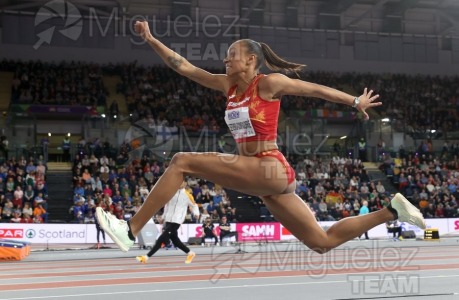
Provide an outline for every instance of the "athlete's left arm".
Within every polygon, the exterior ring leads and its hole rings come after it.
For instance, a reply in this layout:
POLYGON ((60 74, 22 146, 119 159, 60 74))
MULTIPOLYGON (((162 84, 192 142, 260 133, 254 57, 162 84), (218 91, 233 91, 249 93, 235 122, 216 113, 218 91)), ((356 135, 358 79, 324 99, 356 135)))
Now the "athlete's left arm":
MULTIPOLYGON (((274 73, 266 76, 259 81, 259 95, 265 99, 277 99, 284 95, 290 95, 299 96, 320 98, 328 101, 352 106, 356 97, 335 89, 321 85, 297 79, 293 79, 278 73, 274 73)), ((381 102, 372 102, 380 96, 378 95, 372 96, 373 92, 371 89, 369 93, 365 87, 363 94, 358 97, 360 101, 356 108, 363 113, 366 119, 369 119, 366 109, 381 105, 381 102)))

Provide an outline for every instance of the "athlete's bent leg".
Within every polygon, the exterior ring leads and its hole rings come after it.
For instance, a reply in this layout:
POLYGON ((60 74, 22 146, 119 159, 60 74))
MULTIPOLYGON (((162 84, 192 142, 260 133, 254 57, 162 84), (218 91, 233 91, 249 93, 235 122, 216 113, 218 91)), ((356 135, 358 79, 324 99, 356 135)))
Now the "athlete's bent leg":
POLYGON ((170 200, 183 181, 184 176, 189 175, 208 180, 226 188, 233 189, 251 195, 276 194, 280 193, 286 189, 287 185, 287 180, 280 174, 283 169, 281 164, 275 159, 270 157, 264 158, 248 157, 215 153, 177 153, 173 158, 169 166, 150 192, 145 202, 139 210, 130 221, 130 230, 135 237, 150 218, 170 200))

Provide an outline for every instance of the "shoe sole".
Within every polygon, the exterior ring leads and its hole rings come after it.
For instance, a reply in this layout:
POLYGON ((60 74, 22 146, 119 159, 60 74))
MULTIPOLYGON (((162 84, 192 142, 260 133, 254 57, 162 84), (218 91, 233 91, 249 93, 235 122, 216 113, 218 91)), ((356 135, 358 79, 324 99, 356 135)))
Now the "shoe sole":
POLYGON ((114 242, 115 242, 120 249, 120 250, 124 252, 128 252, 129 248, 125 248, 127 247, 115 236, 110 232, 109 227, 105 220, 105 216, 104 215, 105 213, 102 208, 98 207, 96 209, 96 216, 101 227, 104 231, 104 232, 108 234, 113 241, 114 242))
MULTIPOLYGON (((402 194, 398 193, 397 193, 391 202, 393 208, 397 211, 406 211, 408 215, 412 217, 412 224, 422 229, 426 229, 426 225, 423 216, 420 211, 405 198, 402 194), (421 223, 418 223, 419 220, 421 220, 421 223)), ((408 222, 409 224, 409 221, 402 221, 404 222, 408 222)))

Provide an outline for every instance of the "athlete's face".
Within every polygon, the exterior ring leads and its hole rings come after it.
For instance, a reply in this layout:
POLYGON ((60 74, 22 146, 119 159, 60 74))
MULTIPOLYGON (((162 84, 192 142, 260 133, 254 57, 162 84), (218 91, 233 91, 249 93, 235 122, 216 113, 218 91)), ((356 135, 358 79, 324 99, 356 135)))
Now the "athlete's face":
POLYGON ((242 72, 246 72, 254 60, 256 56, 248 53, 247 48, 243 42, 239 41, 232 44, 227 51, 227 55, 224 61, 226 72, 227 75, 231 75, 236 74, 242 72))

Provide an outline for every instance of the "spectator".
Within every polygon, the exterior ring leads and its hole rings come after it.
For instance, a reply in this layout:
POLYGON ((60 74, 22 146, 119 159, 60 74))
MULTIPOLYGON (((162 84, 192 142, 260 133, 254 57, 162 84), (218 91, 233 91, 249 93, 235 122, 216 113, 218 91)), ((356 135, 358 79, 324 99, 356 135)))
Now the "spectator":
POLYGON ((116 194, 112 197, 112 202, 116 204, 119 202, 123 202, 124 200, 125 199, 121 196, 121 192, 122 191, 118 190, 114 193, 116 194))
POLYGON ((114 203, 112 204, 113 208, 113 213, 116 217, 117 218, 121 220, 124 220, 124 209, 123 204, 120 200, 120 202, 114 203))
POLYGON ((142 202, 134 202, 134 214, 138 212, 139 211, 142 204, 140 203, 142 202))
POLYGON ((230 238, 234 236, 236 240, 237 243, 238 239, 238 232, 236 231, 231 231, 231 226, 226 216, 222 216, 219 226, 220 228, 220 243, 222 243, 224 237, 228 237, 230 238))
POLYGON ((211 218, 206 218, 206 219, 203 225, 202 226, 202 230, 201 245, 204 245, 205 243, 205 239, 208 238, 214 239, 215 245, 219 244, 218 243, 218 240, 217 235, 216 235, 214 226, 211 221, 211 218))
POLYGON ((46 184, 44 180, 37 180, 36 185, 36 190, 35 192, 36 194, 41 193, 42 195, 42 197, 47 198, 47 189, 46 184))
MULTIPOLYGON (((367 201, 363 201, 361 206, 359 215, 364 215, 369 213, 368 204, 368 202, 367 201)), ((366 241, 367 240, 369 239, 368 233, 368 231, 364 233, 366 241)))
POLYGON ((367 160, 367 147, 366 142, 364 138, 361 138, 359 142, 358 143, 359 155, 359 159, 364 162, 368 161, 367 160))
POLYGON ((10 199, 6 199, 6 201, 3 207, 2 218, 2 219, 9 220, 13 217, 14 207, 12 202, 10 199))
POLYGON ((387 226, 388 233, 393 233, 393 238, 397 238, 399 239, 401 238, 402 228, 400 223, 396 220, 392 221, 390 221, 386 223, 386 228, 387 226))
POLYGON ((84 192, 83 196, 88 200, 94 195, 94 190, 93 192, 91 184, 86 184, 84 188, 84 192))
MULTIPOLYGON (((3 177, 0 176, 0 195, 4 195, 6 190, 6 185, 3 177)), ((0 175, 3 175, 1 172, 0 175)))
POLYGON ((33 219, 31 217, 32 214, 26 213, 23 212, 22 216, 23 216, 21 220, 21 223, 33 223, 33 219))
POLYGON ((40 141, 41 149, 42 147, 43 158, 44 162, 48 162, 49 158, 49 145, 50 141, 48 137, 49 136, 44 136, 40 141))
POLYGON ((39 224, 44 223, 44 220, 41 215, 37 214, 38 215, 34 215, 33 219, 33 223, 39 224))
POLYGON ((366 197, 368 196, 370 192, 369 187, 368 187, 366 182, 362 182, 362 184, 360 188, 360 194, 362 197, 366 197))
POLYGON ((90 173, 88 168, 85 168, 82 174, 82 178, 85 184, 91 184, 91 181, 92 177, 90 173))
POLYGON ((123 219, 127 221, 131 219, 135 213, 135 210, 133 204, 132 206, 132 202, 127 199, 126 199, 124 203, 124 214, 123 219))
POLYGON ((110 187, 107 183, 104 187, 103 191, 102 191, 104 195, 106 195, 110 197, 112 197, 113 193, 112 189, 110 187))
POLYGON ((37 208, 36 206, 33 212, 34 217, 39 217, 41 218, 41 222, 39 223, 43 223, 46 219, 46 214, 47 214, 46 210, 43 207, 42 203, 38 203, 37 208))
POLYGON ((84 224, 94 224, 95 222, 95 218, 94 214, 92 210, 89 210, 85 216, 84 217, 84 224))
POLYGON ((214 211, 217 211, 218 206, 214 204, 214 201, 212 200, 210 200, 209 203, 206 208, 207 212, 211 215, 214 211))
MULTIPOLYGON (((79 223, 82 224, 84 223, 85 217, 85 209, 83 205, 84 205, 84 200, 78 200, 75 202, 75 206, 73 208, 73 212, 74 220, 79 223)), ((34 210, 34 214, 35 216, 35 212, 34 210)))
POLYGON ((96 176, 94 180, 91 181, 91 186, 93 191, 98 191, 102 192, 103 190, 103 186, 102 182, 98 176, 96 176))
POLYGON ((18 185, 15 190, 13 196, 13 204, 14 208, 18 209, 22 209, 23 203, 23 192, 20 186, 18 185))
POLYGON ((21 223, 22 219, 21 216, 21 211, 19 210, 15 210, 11 219, 10 220, 11 223, 21 223))
MULTIPOLYGON (((24 206, 27 203, 31 204, 33 202, 35 195, 35 193, 33 189, 33 186, 29 185, 27 185, 26 192, 25 190, 23 198, 24 200, 24 206)), ((30 215, 32 215, 31 213, 30 215)))
POLYGON ((70 157, 71 141, 70 137, 66 136, 65 136, 62 142, 63 156, 63 161, 66 162, 70 162, 70 157))
POLYGON ((149 190, 147 186, 145 185, 141 185, 139 189, 140 196, 142 200, 142 202, 145 200, 149 193, 149 190))
POLYGON ((44 176, 46 173, 46 166, 42 163, 44 162, 38 162, 38 163, 36 167, 36 172, 41 175, 39 176, 44 176))
POLYGON ((26 171, 27 174, 30 174, 36 171, 36 167, 33 161, 30 161, 27 166, 25 171, 26 171))
POLYGON ((23 215, 28 214, 30 216, 34 215, 33 214, 33 209, 31 207, 29 202, 25 202, 24 205, 23 210, 22 208, 22 213, 23 215))
POLYGON ((8 161, 9 144, 9 142, 6 136, 4 136, 4 135, 0 137, 0 151, 2 151, 6 161, 7 159, 8 161))
POLYGON ((210 218, 210 215, 206 209, 203 209, 203 207, 200 207, 199 210, 200 210, 200 214, 199 223, 202 224, 204 223, 207 218, 210 218))
POLYGON ((140 196, 139 191, 135 191, 130 202, 132 203, 137 202, 142 202, 142 198, 140 196))
POLYGON ((378 184, 376 185, 376 189, 379 195, 381 196, 386 194, 386 191, 384 186, 381 181, 378 181, 378 184))
POLYGON ((11 193, 9 194, 13 195, 15 188, 15 186, 14 177, 10 176, 12 177, 8 177, 6 184, 6 193, 11 193))
POLYGON ((104 162, 101 166, 99 172, 100 179, 104 182, 108 181, 110 177, 110 170, 106 163, 104 162))

